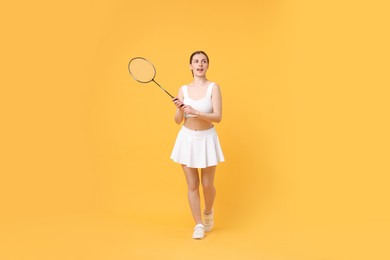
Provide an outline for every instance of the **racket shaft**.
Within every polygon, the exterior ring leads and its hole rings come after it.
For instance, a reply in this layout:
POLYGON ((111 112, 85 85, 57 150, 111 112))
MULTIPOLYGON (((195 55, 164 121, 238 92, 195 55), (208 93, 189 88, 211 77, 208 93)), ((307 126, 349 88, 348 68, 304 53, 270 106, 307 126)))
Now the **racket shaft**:
POLYGON ((174 96, 173 96, 159 84, 154 80, 151 80, 156 84, 167 94, 172 98, 174 98, 174 96))

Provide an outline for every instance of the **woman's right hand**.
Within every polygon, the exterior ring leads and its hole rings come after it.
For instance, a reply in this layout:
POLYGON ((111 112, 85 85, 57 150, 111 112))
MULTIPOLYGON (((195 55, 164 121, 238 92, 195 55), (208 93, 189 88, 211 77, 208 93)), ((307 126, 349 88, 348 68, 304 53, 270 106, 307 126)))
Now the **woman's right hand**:
POLYGON ((178 98, 176 97, 172 99, 172 100, 177 108, 180 109, 184 106, 184 103, 178 98))

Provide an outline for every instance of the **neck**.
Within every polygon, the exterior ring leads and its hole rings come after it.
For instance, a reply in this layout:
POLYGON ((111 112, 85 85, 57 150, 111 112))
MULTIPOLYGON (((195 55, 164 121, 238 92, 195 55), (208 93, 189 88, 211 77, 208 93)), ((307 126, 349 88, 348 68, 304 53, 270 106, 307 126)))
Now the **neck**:
POLYGON ((195 76, 193 80, 193 84, 196 85, 203 85, 208 81, 206 77, 197 77, 195 76))

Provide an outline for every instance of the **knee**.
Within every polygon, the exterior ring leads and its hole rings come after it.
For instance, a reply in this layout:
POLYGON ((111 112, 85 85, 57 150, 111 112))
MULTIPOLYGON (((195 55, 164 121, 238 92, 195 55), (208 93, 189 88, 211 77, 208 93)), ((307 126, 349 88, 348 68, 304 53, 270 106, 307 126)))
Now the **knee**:
POLYGON ((212 182, 206 181, 202 181, 202 186, 203 190, 210 191, 214 190, 215 188, 214 189, 214 184, 212 182))
POLYGON ((188 184, 188 191, 191 192, 195 192, 199 190, 199 182, 196 182, 188 184))

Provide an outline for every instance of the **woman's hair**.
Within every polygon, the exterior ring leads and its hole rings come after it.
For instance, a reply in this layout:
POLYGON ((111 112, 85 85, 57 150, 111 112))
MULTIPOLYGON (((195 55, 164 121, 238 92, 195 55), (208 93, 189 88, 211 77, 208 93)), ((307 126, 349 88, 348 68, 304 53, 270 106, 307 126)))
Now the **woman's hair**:
POLYGON ((208 63, 209 63, 209 59, 207 54, 203 51, 195 51, 195 52, 191 54, 189 63, 191 64, 192 62, 193 56, 197 54, 202 54, 206 56, 207 62, 208 63))

